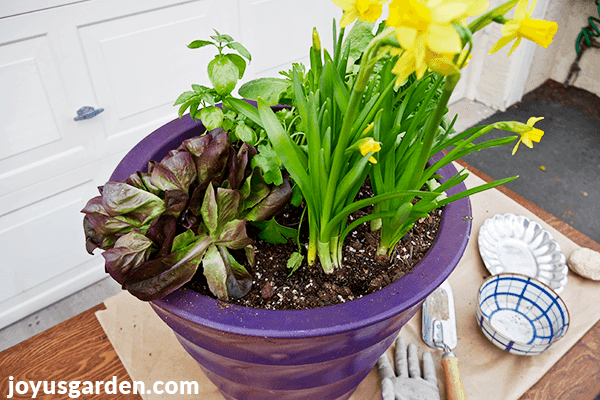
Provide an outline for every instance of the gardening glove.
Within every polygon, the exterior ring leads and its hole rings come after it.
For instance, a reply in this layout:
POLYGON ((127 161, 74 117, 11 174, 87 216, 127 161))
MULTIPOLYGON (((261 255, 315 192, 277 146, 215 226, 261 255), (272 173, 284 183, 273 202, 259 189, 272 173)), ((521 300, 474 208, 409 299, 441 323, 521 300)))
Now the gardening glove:
POLYGON ((396 373, 395 374, 389 359, 385 353, 378 359, 377 364, 382 381, 382 400, 440 400, 440 396, 438 386, 435 366, 430 352, 423 353, 423 377, 421 377, 421 373, 417 347, 412 342, 408 347, 408 352, 405 340, 401 337, 397 337, 395 345, 395 352, 394 357, 396 373))

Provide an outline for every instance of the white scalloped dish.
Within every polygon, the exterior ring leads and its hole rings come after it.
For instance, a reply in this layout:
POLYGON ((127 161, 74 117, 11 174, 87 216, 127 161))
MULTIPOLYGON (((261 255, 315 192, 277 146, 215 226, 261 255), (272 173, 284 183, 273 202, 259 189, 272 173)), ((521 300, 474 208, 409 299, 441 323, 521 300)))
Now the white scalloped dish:
POLYGON ((479 230, 479 251, 486 267, 493 276, 502 273, 518 273, 537 279, 549 286, 558 293, 562 291, 567 282, 568 269, 565 256, 561 251, 559 244, 555 241, 550 233, 542 228, 539 224, 526 217, 508 213, 506 214, 497 214, 486 220, 479 230))

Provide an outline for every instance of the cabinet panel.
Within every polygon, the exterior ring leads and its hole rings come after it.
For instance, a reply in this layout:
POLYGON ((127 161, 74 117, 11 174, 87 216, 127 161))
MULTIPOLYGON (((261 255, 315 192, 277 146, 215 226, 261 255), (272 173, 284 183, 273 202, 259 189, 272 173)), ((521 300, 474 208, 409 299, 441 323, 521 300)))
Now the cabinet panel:
POLYGON ((239 1, 240 15, 244 16, 240 23, 242 33, 241 40, 251 53, 253 60, 248 68, 246 81, 258 77, 277 77, 279 71, 290 69, 293 62, 300 62, 308 66, 309 62, 308 54, 312 43, 312 31, 315 26, 321 38, 323 47, 332 52, 332 30, 333 18, 336 18, 339 32, 339 22, 342 13, 339 8, 329 1, 305 1, 301 2, 290 0, 259 0, 255 1, 239 1))
POLYGON ((76 133, 73 124, 65 119, 62 114, 66 107, 66 100, 48 35, 19 38, 20 40, 0 43, 0 92, 5 94, 0 101, 0 196, 55 174, 59 174, 84 160, 86 151, 76 133))
POLYGON ((0 92, 10 94, 11 101, 6 102, 6 106, 0 108, 0 119, 3 123, 0 132, 0 159, 3 159, 61 139, 56 125, 49 102, 49 98, 44 87, 35 58, 25 58, 11 63, 0 66, 0 92))
POLYGON ((196 39, 209 37, 215 20, 212 16, 222 8, 214 1, 196 1, 142 12, 104 21, 100 21, 80 27, 78 31, 92 83, 100 104, 105 108, 102 120, 106 131, 105 143, 100 143, 102 151, 108 154, 116 150, 128 149, 158 126, 176 117, 177 110, 172 104, 182 91, 189 90, 190 83, 209 84, 206 74, 198 74, 205 71, 208 52, 203 59, 198 53, 187 48, 187 44, 196 39))
POLYGON ((0 2, 0 18, 33 12, 39 10, 58 7, 87 0, 20 0, 18 1, 6 1, 0 2))
POLYGON ((89 193, 93 192, 92 180, 90 180, 61 193, 32 204, 0 217, 0 255, 2 253, 3 277, 0 281, 0 303, 23 292, 31 289, 55 276, 65 273, 77 265, 89 261, 90 257, 84 249, 85 239, 82 226, 82 215, 80 211, 86 204, 89 193))

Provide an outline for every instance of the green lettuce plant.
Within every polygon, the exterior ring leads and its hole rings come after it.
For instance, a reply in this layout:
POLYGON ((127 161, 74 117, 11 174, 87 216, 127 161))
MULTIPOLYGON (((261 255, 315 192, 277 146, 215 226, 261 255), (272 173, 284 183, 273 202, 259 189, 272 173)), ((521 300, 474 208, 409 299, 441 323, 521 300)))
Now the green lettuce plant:
POLYGON ((254 261, 253 241, 246 234, 246 222, 269 220, 288 202, 292 194, 289 177, 285 176, 280 185, 270 185, 265 182, 260 169, 250 167, 257 149, 245 143, 235 152, 225 131, 216 135, 208 134, 185 141, 158 163, 150 162, 147 173, 135 172, 124 182, 108 182, 100 189, 101 195, 91 199, 83 210, 87 249, 91 254, 95 248, 103 249, 107 272, 128 291, 142 300, 151 300, 163 297, 182 286, 193 277, 200 265, 212 293, 222 300, 242 297, 250 290, 252 278, 244 266, 232 254, 231 250, 243 250, 250 266, 254 261))

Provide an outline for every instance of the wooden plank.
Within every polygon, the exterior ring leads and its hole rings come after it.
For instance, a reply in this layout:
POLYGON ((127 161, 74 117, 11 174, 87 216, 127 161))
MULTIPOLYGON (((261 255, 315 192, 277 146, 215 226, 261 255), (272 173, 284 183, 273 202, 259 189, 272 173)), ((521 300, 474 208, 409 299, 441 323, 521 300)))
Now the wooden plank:
POLYGON ((600 393, 600 320, 593 326, 540 380, 522 396, 520 400, 545 400, 549 399, 562 400, 576 399, 581 400, 595 400, 600 393))
MULTIPOLYGON (((95 387, 97 381, 109 382, 115 375, 118 383, 131 380, 95 315, 96 311, 105 309, 104 303, 92 308, 0 353, 0 398, 7 398, 9 394, 10 375, 14 378, 12 388, 19 381, 60 381, 92 381, 95 387)), ((139 395, 127 394, 106 394, 102 383, 99 395, 90 396, 82 394, 81 398, 97 399, 109 397, 116 400, 141 399, 139 395)), ((41 388, 36 398, 49 400, 59 398, 67 398, 67 395, 45 394, 41 388)), ((27 394, 20 395, 15 393, 13 399, 31 399, 33 393, 30 388, 27 394)))

